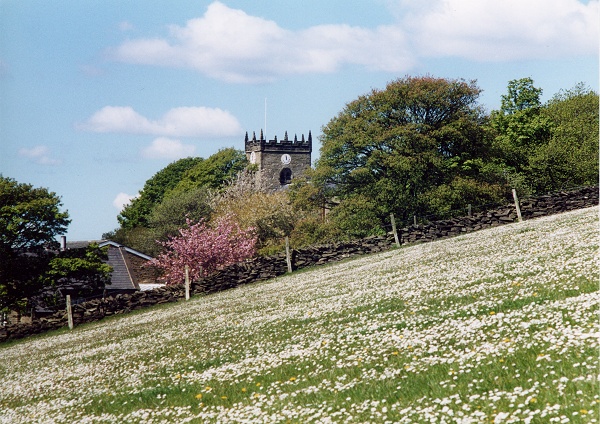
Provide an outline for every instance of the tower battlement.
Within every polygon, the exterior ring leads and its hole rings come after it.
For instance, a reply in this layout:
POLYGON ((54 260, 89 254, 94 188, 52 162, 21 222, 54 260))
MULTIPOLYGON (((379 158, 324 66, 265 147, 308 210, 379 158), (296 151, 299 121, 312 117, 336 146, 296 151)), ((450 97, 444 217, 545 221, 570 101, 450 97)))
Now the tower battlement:
POLYGON ((248 135, 246 131, 245 142, 245 149, 247 152, 252 151, 270 151, 274 152, 278 151, 283 152, 305 152, 312 153, 312 135, 310 130, 308 134, 308 139, 302 134, 300 140, 295 134, 293 139, 289 139, 287 131, 286 131, 283 139, 279 140, 276 135, 271 141, 264 138, 262 129, 258 139, 254 131, 251 139, 248 135))

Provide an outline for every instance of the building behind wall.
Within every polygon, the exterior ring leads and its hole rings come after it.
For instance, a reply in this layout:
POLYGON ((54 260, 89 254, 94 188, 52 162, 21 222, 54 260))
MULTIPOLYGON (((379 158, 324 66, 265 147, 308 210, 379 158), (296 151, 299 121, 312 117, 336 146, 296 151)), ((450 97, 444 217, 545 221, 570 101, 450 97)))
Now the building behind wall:
POLYGON ((261 129, 260 137, 257 140, 256 133, 250 138, 246 132, 245 141, 245 148, 246 156, 249 162, 256 165, 260 174, 268 183, 274 189, 283 188, 290 184, 294 178, 301 176, 305 171, 311 167, 312 139, 311 131, 308 134, 308 139, 305 138, 303 133, 300 139, 295 135, 293 140, 289 140, 287 130, 282 140, 278 140, 276 136, 273 140, 266 140, 261 129))

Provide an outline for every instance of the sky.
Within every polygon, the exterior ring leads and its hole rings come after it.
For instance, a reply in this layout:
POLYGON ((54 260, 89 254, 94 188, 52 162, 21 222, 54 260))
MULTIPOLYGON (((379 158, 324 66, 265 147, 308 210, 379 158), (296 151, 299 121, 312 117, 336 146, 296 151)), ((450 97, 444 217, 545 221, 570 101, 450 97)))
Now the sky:
POLYGON ((0 0, 0 175, 57 193, 72 220, 67 233, 68 240, 93 240, 118 227, 117 216, 125 203, 138 194, 147 180, 174 160, 190 156, 208 157, 224 147, 244 148, 244 134, 264 130, 268 139, 313 133, 313 162, 319 155, 321 128, 340 113, 349 102, 400 77, 429 75, 440 78, 474 80, 483 91, 478 102, 490 111, 498 108, 509 81, 530 76, 543 92, 543 101, 582 82, 598 92, 600 15, 599 0, 220 0, 127 0, 0 0))

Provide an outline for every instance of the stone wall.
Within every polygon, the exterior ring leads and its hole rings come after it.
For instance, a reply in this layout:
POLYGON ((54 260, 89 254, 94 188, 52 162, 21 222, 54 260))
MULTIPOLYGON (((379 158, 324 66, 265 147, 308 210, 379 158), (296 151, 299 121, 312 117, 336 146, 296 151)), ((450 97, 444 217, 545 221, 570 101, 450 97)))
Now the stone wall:
MULTIPOLYGON (((75 325, 99 320, 107 316, 125 313, 154 305, 185 300, 185 289, 181 284, 130 294, 121 294, 91 301, 73 306, 73 318, 75 325)), ((420 243, 454 236, 486 228, 498 226, 516 221, 517 217, 514 205, 508 205, 496 209, 474 214, 469 217, 462 217, 402 228, 398 232, 402 244, 420 243)), ((191 290, 193 294, 206 294, 225 290, 246 284, 270 279, 287 273, 287 264, 285 253, 268 257, 260 257, 228 267, 192 284, 191 290)), ((392 248, 395 244, 393 235, 389 235, 328 245, 309 247, 292 251, 292 264, 294 270, 341 260, 354 256, 380 252, 392 248)), ((599 205, 598 187, 589 187, 567 192, 561 192, 527 199, 520 203, 523 220, 599 205)), ((66 312, 60 311, 51 316, 29 324, 18 324, 0 327, 0 342, 15 339, 67 326, 66 312)))

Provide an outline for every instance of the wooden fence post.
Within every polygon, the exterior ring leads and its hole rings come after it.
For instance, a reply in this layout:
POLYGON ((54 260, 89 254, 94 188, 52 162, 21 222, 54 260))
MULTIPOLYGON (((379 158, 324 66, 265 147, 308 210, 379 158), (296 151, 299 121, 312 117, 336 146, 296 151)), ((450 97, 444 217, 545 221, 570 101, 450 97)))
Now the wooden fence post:
POLYGON ((517 214, 518 221, 520 222, 522 221, 522 217, 519 202, 519 200, 515 189, 512 189, 512 193, 515 203, 516 210, 517 214))
POLYGON ((287 235, 285 238, 286 253, 286 257, 288 273, 292 273, 292 265, 290 247, 289 242, 289 238, 287 235))
POLYGON ((468 216, 471 217, 472 217, 472 205, 470 204, 468 204, 468 216))
POLYGON ((190 299, 190 284, 189 271, 189 267, 186 263, 185 268, 185 297, 186 301, 190 299))
POLYGON ((392 213, 391 212, 390 217, 392 225, 392 229, 396 245, 398 246, 396 247, 400 247, 400 243, 397 231, 397 229, 394 214, 392 213))
POLYGON ((73 322, 72 310, 71 303, 71 297, 70 295, 66 295, 66 306, 68 322, 68 326, 71 331, 74 327, 73 322))

